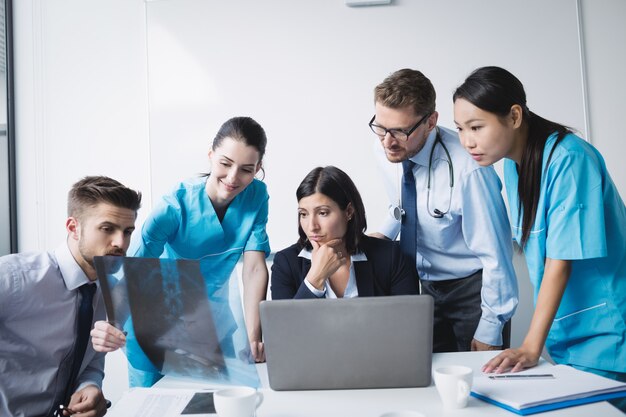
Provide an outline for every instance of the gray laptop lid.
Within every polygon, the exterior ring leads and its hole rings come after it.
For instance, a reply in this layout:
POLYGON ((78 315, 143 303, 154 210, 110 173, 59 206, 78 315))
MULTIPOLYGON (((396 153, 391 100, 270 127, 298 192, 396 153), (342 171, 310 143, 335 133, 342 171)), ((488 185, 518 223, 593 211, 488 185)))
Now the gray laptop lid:
POLYGON ((270 387, 275 390, 355 389, 368 388, 415 387, 431 385, 433 314, 433 298, 427 295, 407 295, 345 299, 269 300, 261 303, 260 310, 270 387))

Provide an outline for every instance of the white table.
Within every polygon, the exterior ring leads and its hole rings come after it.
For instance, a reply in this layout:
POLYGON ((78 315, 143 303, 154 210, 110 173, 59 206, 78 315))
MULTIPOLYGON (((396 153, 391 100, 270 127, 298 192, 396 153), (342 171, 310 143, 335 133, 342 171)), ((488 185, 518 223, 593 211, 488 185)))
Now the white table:
MULTIPOLYGON (((468 407, 458 410, 444 410, 434 385, 423 388, 350 390, 298 391, 274 391, 269 388, 265 363, 257 365, 263 388, 264 401, 257 413, 257 417, 377 417, 388 411, 410 410, 422 412, 426 417, 483 416, 515 416, 515 414, 470 396, 468 407)), ((472 367, 475 372, 480 372, 480 368, 495 352, 435 353, 433 359, 433 369, 445 365, 460 364, 472 367)), ((619 416, 623 417, 622 413, 606 402, 601 402, 538 414, 547 417, 559 416, 576 417, 600 416, 604 417, 619 416)), ((206 384, 196 381, 165 377, 154 386, 161 388, 207 388, 206 384)), ((545 363, 539 366, 550 366, 545 363)))

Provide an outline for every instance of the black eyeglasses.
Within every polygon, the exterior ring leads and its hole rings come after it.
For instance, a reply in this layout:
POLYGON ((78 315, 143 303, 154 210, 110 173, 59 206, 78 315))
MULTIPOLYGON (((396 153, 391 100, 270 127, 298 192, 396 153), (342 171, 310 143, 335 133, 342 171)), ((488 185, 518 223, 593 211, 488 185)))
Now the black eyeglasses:
POLYGON ((407 141, 410 136, 432 113, 428 113, 422 117, 413 127, 408 130, 398 129, 396 128, 388 129, 382 126, 377 125, 373 123, 375 119, 375 114, 372 118, 369 123, 370 128, 382 141, 388 132, 391 136, 391 137, 398 140, 407 141))

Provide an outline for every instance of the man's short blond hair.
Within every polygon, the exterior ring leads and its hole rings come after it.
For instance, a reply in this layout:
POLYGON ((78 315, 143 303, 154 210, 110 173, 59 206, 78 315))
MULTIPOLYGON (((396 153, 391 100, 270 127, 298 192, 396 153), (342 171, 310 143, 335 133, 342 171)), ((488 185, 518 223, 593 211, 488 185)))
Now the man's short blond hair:
POLYGON ((388 76, 383 82, 376 86, 374 90, 375 102, 387 107, 394 109, 400 109, 408 107, 412 108, 416 115, 429 114, 435 111, 436 92, 430 80, 419 71, 406 68, 397 71, 388 76))

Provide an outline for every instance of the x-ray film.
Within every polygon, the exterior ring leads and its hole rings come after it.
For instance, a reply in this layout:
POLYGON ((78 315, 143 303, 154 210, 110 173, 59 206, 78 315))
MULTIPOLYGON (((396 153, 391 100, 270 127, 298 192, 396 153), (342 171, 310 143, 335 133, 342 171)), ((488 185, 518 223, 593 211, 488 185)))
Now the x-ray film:
POLYGON ((259 387, 260 383, 251 355, 239 296, 238 279, 234 271, 225 277, 206 276, 211 269, 197 261, 166 259, 123 257, 95 257, 94 262, 102 290, 109 322, 128 332, 125 353, 132 366, 139 370, 177 376, 195 378, 222 384, 233 384, 259 387))

